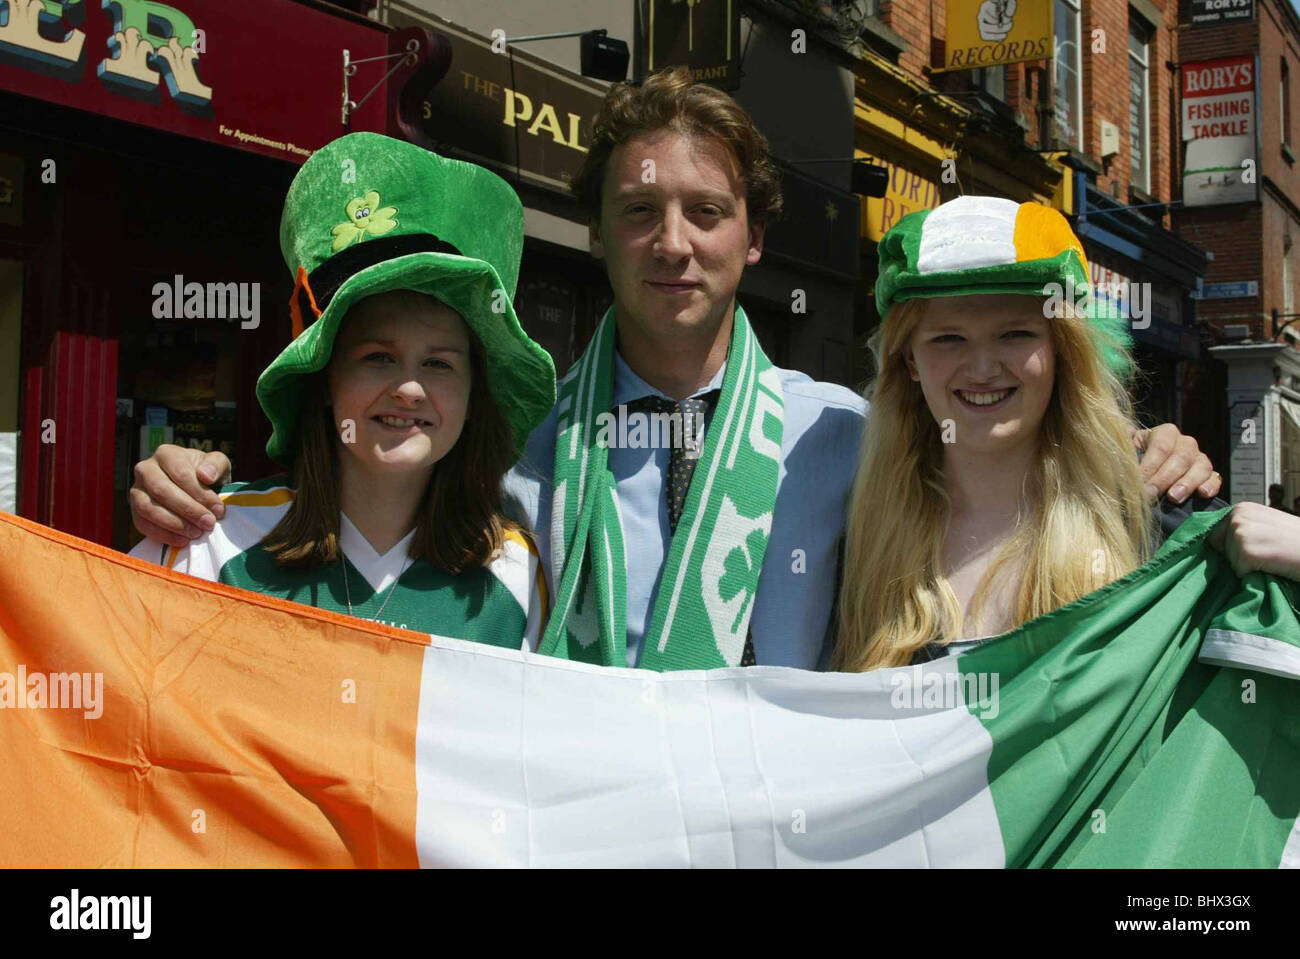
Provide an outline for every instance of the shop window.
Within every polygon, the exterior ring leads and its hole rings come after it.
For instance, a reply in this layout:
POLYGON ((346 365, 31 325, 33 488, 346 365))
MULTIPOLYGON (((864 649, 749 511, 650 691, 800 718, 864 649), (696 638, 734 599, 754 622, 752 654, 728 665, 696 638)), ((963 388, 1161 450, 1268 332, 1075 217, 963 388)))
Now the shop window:
POLYGON ((135 535, 130 525, 127 494, 133 479, 134 463, 149 456, 162 443, 225 453, 239 467, 247 467, 236 450, 237 416, 236 400, 240 387, 239 374, 247 344, 239 335, 239 327, 200 320, 158 320, 126 298, 121 313, 114 467, 114 547, 125 550, 134 544, 135 535))
POLYGON ((0 258, 0 511, 18 513, 18 456, 20 357, 24 262, 20 259, 0 258))
POLYGON ((1150 158, 1150 85, 1149 56, 1152 34, 1145 22, 1131 15, 1129 35, 1130 92, 1129 105, 1130 159, 1130 185, 1146 192, 1151 193, 1150 158))
POLYGON ((1300 513, 1300 403, 1296 403, 1285 396, 1279 396, 1281 465, 1281 480, 1284 487, 1284 504, 1300 513))
POLYGON ((1003 102, 1006 102, 1006 64, 977 68, 972 71, 972 81, 975 87, 1003 102))
POLYGON ((1080 39, 1082 30, 1081 19, 1081 8, 1079 0, 1055 0, 1054 66, 1055 71, 1053 96, 1055 136, 1065 147, 1083 150, 1083 122, 1080 39))
POLYGON ((573 283, 556 273, 530 274, 521 277, 515 300, 516 311, 524 331, 550 354, 556 367, 557 376, 564 376, 574 355, 573 344, 577 306, 577 292, 573 283))
POLYGON ((1280 132, 1282 144, 1286 146, 1290 145, 1290 108, 1289 85, 1289 69, 1287 60, 1283 57, 1281 61, 1279 96, 1280 124, 1280 132))
POLYGON ((1282 275, 1283 299, 1283 313, 1288 314, 1294 312, 1293 279, 1293 273, 1291 264, 1293 243, 1290 234, 1285 234, 1283 240, 1282 275))

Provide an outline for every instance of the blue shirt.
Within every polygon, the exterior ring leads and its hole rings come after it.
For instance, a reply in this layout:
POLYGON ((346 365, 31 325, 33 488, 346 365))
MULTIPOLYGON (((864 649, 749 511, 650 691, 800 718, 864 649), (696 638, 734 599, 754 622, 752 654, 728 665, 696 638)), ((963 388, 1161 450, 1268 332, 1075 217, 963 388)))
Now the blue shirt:
MULTIPOLYGON (((843 386, 815 381, 802 372, 778 369, 784 394, 784 423, 777 495, 769 544, 760 574, 751 625, 756 663, 809 669, 826 668, 833 638, 830 617, 836 584, 838 556, 865 418, 865 401, 843 386)), ((609 449, 609 466, 614 476, 627 549, 627 665, 636 667, 659 587, 670 540, 666 485, 671 451, 667 448, 629 448, 618 446, 609 449)), ((524 457, 509 473, 504 484, 509 513, 532 527, 552 588, 557 574, 550 559, 550 518, 557 415, 555 410, 530 434, 524 457)), ((665 395, 639 378, 616 352, 612 405, 626 404, 645 395, 665 395)), ((699 396, 722 386, 725 363, 708 386, 691 395, 699 396)))

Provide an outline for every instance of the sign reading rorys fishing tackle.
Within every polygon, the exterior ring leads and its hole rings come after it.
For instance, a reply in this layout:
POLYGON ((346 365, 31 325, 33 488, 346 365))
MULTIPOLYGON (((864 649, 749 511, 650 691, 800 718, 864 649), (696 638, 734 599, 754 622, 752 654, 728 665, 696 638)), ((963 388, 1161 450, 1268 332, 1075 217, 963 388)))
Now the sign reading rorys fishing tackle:
POLYGON ((1257 199, 1258 111, 1258 65, 1256 57, 1248 55, 1215 60, 1184 63, 1182 67, 1182 139, 1185 147, 1183 167, 1183 204, 1188 207, 1253 201, 1257 199))
MULTIPOLYGON (((179 0, 170 4, 145 0, 0 0, 0 89, 297 163, 343 132, 341 113, 343 50, 348 49, 353 60, 386 54, 386 30, 287 0, 259 0, 255 3, 220 0, 179 0)), ((386 106, 382 89, 350 117, 352 130, 384 130, 386 106)))

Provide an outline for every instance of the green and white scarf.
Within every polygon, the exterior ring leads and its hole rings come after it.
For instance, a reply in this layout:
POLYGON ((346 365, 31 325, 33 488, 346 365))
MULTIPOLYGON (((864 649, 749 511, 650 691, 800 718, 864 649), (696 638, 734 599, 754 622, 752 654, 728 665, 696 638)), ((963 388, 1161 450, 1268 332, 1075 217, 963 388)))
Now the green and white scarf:
MULTIPOLYGON (((720 397, 670 547, 640 659, 641 667, 658 671, 713 668, 740 664, 758 582, 768 543, 778 483, 784 407, 780 376, 764 353, 742 309, 737 305, 720 397)), ((540 648, 542 653, 572 660, 618 666, 626 665, 626 555, 614 478, 608 466, 608 447, 598 442, 598 415, 612 410, 616 325, 612 306, 600 323, 587 350, 560 385, 554 477, 551 552, 558 594, 540 648)))

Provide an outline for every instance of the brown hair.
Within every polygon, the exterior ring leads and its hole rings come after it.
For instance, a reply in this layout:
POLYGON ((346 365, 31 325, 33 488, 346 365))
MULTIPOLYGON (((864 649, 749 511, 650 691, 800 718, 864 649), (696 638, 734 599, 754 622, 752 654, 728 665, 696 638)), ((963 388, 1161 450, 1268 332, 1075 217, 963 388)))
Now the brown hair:
MULTIPOLYGON (((413 559, 426 558, 435 566, 455 575, 485 565, 502 549, 506 530, 519 528, 502 512, 501 483, 514 460, 512 435, 507 421, 489 392, 483 346, 471 329, 469 333, 471 376, 469 414, 457 442, 436 465, 417 514, 416 533, 409 551, 413 559)), ((340 559, 339 437, 329 400, 327 370, 314 374, 304 393, 293 471, 297 494, 286 515, 261 543, 283 568, 317 568, 340 559)))
POLYGON ((589 221, 599 221, 605 171, 614 148, 634 137, 668 128, 685 135, 718 140, 727 148, 737 164, 746 188, 746 205, 750 222, 764 222, 779 215, 782 205, 780 177, 769 155, 769 144, 742 106, 725 92, 704 83, 696 82, 688 68, 680 66, 654 72, 639 86, 626 82, 613 85, 593 123, 592 141, 584 164, 572 183, 572 190, 589 221))

